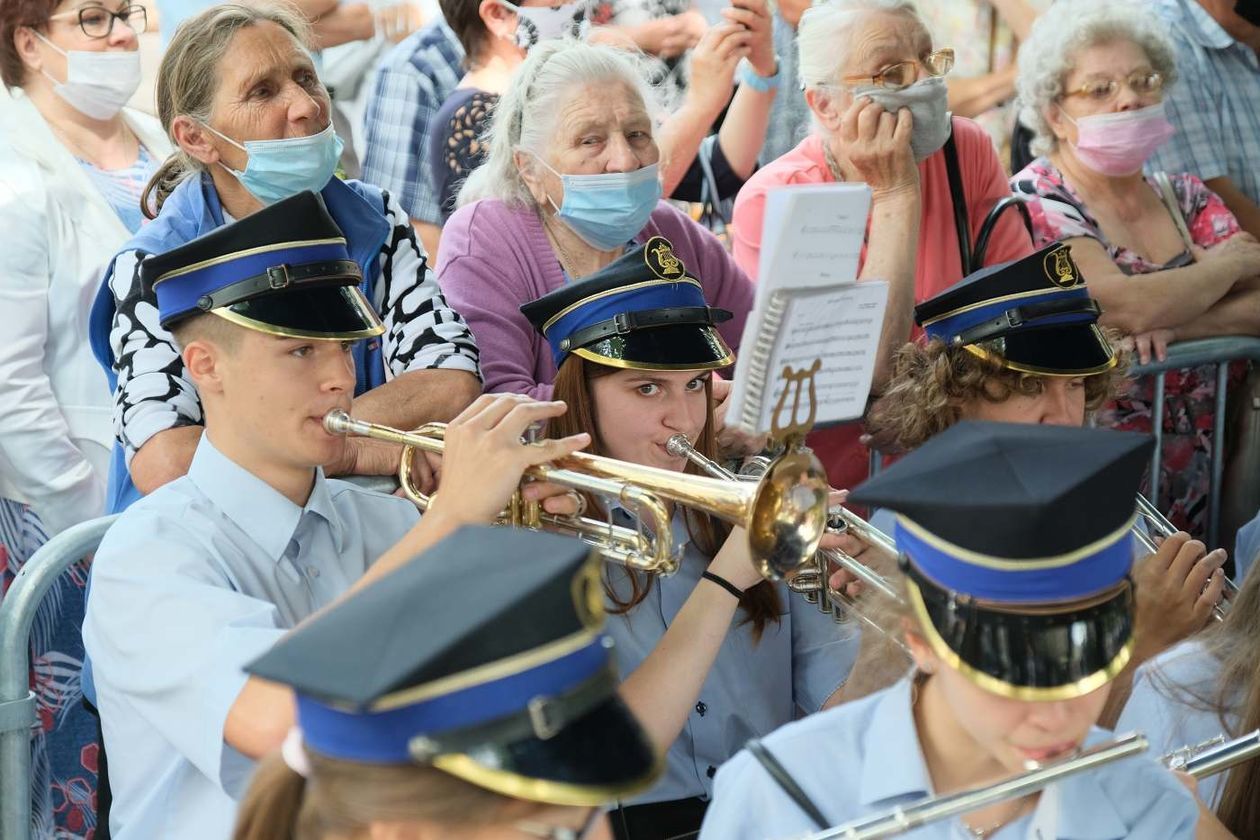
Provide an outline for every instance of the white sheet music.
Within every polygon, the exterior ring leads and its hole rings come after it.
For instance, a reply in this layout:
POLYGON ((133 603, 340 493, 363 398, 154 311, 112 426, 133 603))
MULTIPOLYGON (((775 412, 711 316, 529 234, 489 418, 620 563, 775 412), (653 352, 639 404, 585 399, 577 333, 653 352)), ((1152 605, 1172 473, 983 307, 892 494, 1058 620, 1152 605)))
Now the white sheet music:
MULTIPOLYGON (((863 414, 872 382, 875 359, 887 301, 888 285, 882 280, 822 289, 788 292, 782 318, 765 365, 765 373, 770 387, 768 398, 761 400, 755 428, 746 428, 750 432, 771 430, 775 411, 788 386, 781 375, 785 366, 797 370, 807 369, 818 359, 823 363, 815 376, 815 423, 821 425, 856 419, 863 414)), ((788 393, 785 402, 787 409, 779 419, 780 426, 793 422, 791 407, 796 394, 788 393)), ((733 392, 737 392, 741 381, 738 364, 733 392)))
POLYGON ((793 185, 773 190, 766 197, 759 267, 758 300, 778 289, 831 286, 855 281, 870 208, 870 190, 865 184, 832 183, 815 185, 793 185))

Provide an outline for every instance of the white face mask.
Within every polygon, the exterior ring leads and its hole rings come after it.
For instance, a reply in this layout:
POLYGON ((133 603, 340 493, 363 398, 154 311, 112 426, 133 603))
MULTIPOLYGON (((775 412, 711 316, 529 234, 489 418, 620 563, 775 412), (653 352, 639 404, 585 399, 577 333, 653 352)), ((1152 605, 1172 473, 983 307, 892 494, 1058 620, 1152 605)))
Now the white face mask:
POLYGON ((67 80, 60 83, 46 71, 40 70, 54 85, 54 92, 76 109, 92 119, 105 120, 113 118, 131 98, 140 85, 142 75, 139 51, 65 51, 37 32, 36 37, 67 58, 67 80))

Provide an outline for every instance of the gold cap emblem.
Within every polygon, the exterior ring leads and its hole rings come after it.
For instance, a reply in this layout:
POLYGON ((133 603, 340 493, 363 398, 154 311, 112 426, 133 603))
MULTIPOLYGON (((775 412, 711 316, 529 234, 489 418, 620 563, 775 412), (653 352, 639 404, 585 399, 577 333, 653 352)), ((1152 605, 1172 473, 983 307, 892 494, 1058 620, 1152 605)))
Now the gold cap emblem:
POLYGON ((671 243, 663 237, 653 236, 644 246, 645 261, 650 270, 659 278, 665 280, 680 280, 686 276, 686 269, 681 259, 673 252, 671 243))
POLYGON ((1074 262, 1071 258, 1069 246, 1059 246, 1045 255, 1044 262, 1044 267, 1047 278, 1055 285, 1062 288, 1073 288, 1082 281, 1074 262))

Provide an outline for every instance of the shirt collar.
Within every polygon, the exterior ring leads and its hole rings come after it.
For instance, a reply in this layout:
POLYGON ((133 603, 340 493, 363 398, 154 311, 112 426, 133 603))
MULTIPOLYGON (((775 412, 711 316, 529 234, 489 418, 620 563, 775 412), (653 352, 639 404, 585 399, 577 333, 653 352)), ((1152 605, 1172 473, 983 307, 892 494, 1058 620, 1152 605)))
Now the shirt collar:
POLYGON ((310 511, 326 521, 339 549, 343 548, 343 529, 335 510, 322 470, 317 468, 313 489, 305 508, 300 508, 264 481, 220 452, 211 442, 208 435, 202 434, 187 475, 197 488, 263 550, 266 555, 277 562, 282 558, 305 513, 310 511))
POLYGON ((1202 46, 1211 49, 1226 49, 1238 42, 1195 0, 1175 0, 1175 4, 1180 14, 1187 33, 1190 37, 1202 46))
MULTIPOLYGON (((878 700, 870 724, 863 738, 863 763, 858 793, 859 799, 864 806, 877 808, 890 800, 932 795, 931 781, 918 740, 912 705, 913 675, 896 683, 878 700)), ((1058 798, 1057 836, 1073 840, 1114 840, 1128 836, 1128 828, 1103 790, 1089 774, 1068 777, 1059 783, 1061 792, 1058 798)), ((1109 734, 1096 729, 1089 740, 1090 745, 1103 741, 1109 734)))
POLYGON ((909 796, 926 796, 932 792, 929 774, 919 745, 912 707, 913 678, 908 675, 890 688, 877 702, 870 724, 863 737, 863 761, 858 793, 860 802, 866 806, 876 806, 887 800, 909 796))
MULTIPOLYGON (((1129 829, 1095 777, 1087 773, 1067 777, 1058 783, 1061 792, 1058 797, 1057 836, 1071 840, 1115 840, 1129 836, 1129 829)), ((1092 746, 1111 738, 1113 734, 1095 728, 1086 745, 1092 746)), ((1136 761, 1150 760, 1139 756, 1136 761)))

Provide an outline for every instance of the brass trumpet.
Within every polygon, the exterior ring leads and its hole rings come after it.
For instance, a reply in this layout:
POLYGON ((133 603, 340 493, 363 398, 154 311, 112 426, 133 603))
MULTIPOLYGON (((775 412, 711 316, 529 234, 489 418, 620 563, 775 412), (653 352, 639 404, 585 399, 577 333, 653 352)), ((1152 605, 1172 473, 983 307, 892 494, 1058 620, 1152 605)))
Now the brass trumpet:
MULTIPOLYGON (((608 559, 636 570, 666 575, 678 570, 679 552, 673 545, 669 502, 682 505, 716 516, 747 530, 753 563, 765 578, 780 579, 815 553, 826 526, 827 482, 817 459, 807 452, 791 452, 776 460, 764 478, 755 484, 725 482, 578 452, 525 470, 527 478, 558 484, 578 491, 612 499, 635 512, 641 524, 638 528, 625 528, 582 516, 560 516, 544 513, 538 503, 524 501, 518 491, 498 524, 545 529, 576 536, 596 548, 608 559)), ((410 474, 415 449, 441 454, 444 448, 445 423, 431 423, 409 432, 353 418, 341 409, 326 413, 322 424, 330 434, 363 436, 403 445, 398 477, 403 493, 424 511, 432 500, 417 489, 410 474)))
MULTIPOLYGON (((837 549, 819 549, 787 578, 787 586, 840 622, 848 612, 882 634, 886 634, 885 629, 864 613, 859 604, 844 592, 833 589, 828 585, 831 563, 845 569, 874 591, 899 603, 903 600, 891 583, 858 560, 837 549)), ((686 436, 679 434, 671 437, 666 444, 667 451, 676 457, 684 457, 716 479, 737 483, 761 477, 755 474, 737 474, 699 452, 686 436)), ((839 532, 850 530, 863 541, 896 556, 896 551, 891 539, 852 512, 840 508, 840 527, 828 527, 828 531, 839 532)), ((765 469, 757 462, 754 469, 765 469)))
MULTIPOLYGON (((1138 515, 1138 520, 1131 532, 1147 553, 1154 553, 1159 549, 1154 538, 1166 539, 1179 530, 1145 497, 1139 493, 1136 498, 1138 515)), ((1213 608, 1212 617, 1217 621, 1223 621, 1228 613, 1233 596, 1237 594, 1238 586, 1226 576, 1221 600, 1213 608)))

